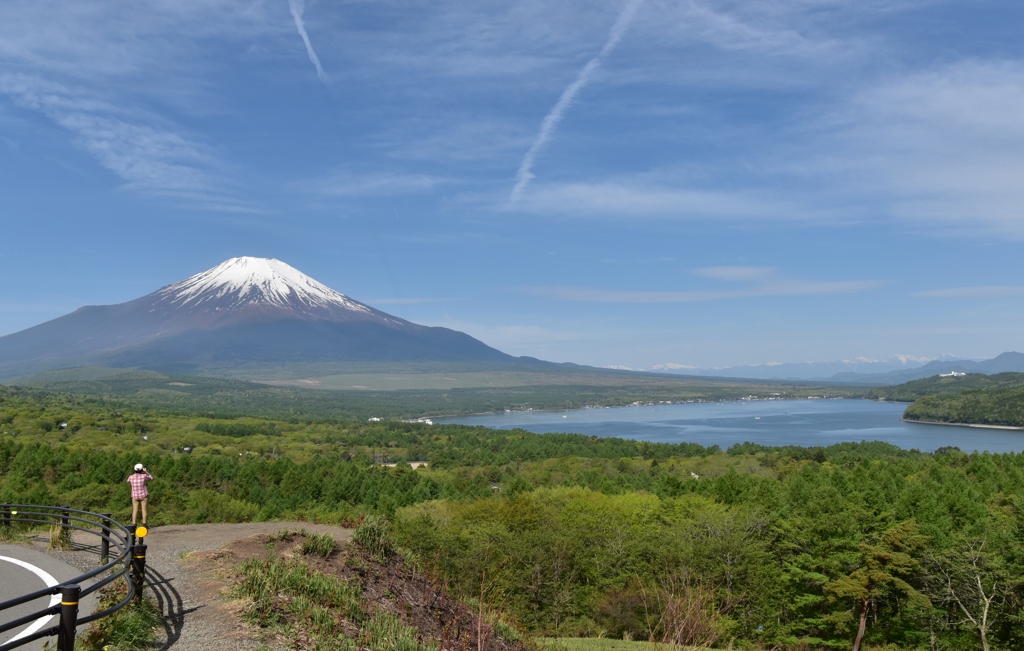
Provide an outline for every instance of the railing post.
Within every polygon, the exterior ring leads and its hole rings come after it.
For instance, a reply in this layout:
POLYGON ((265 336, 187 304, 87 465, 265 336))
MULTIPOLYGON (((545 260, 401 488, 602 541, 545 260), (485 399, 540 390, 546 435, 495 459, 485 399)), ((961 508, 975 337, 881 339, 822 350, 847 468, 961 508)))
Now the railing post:
POLYGON ((11 524, 11 508, 9 504, 3 504, 2 517, 2 523, 5 528, 9 528, 11 524))
POLYGON ((66 506, 61 506, 61 529, 63 535, 70 535, 70 532, 68 528, 69 522, 69 511, 70 507, 65 505, 66 506))
POLYGON ((78 606, 81 590, 79 584, 61 585, 61 601, 60 620, 58 631, 57 647, 58 651, 74 651, 78 612, 78 606))
POLYGON ((137 541, 135 533, 137 526, 136 524, 131 524, 126 526, 130 534, 130 546, 134 547, 137 541))
POLYGON ((146 558, 146 553, 147 545, 143 543, 132 546, 132 578, 135 591, 134 598, 136 602, 141 602, 145 578, 146 558))
POLYGON ((101 524, 100 563, 101 565, 107 563, 109 559, 109 539, 111 534, 110 525, 110 521, 111 513, 103 513, 101 524))

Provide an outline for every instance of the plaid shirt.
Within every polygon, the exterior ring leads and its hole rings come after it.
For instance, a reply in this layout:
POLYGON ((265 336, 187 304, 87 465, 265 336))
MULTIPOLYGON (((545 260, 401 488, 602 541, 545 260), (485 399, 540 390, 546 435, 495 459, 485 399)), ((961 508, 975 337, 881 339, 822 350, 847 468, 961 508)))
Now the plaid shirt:
POLYGON ((148 498, 148 491, 146 486, 146 482, 150 481, 154 478, 147 472, 137 472, 129 476, 127 481, 131 486, 131 496, 133 500, 140 500, 148 498))

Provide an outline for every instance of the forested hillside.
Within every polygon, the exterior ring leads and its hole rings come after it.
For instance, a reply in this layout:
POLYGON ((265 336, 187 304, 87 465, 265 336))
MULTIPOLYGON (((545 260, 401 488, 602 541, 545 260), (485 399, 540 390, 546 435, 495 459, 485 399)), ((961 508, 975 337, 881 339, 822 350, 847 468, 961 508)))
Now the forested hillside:
POLYGON ((912 402, 903 415, 907 420, 1019 427, 1024 427, 1024 373, 1002 373, 994 375, 971 374, 964 376, 936 376, 895 386, 875 389, 868 393, 867 398, 912 402))
POLYGON ((803 649, 850 648, 862 624, 871 649, 982 649, 982 635, 994 650, 1024 647, 1024 455, 963 454, 954 448, 927 455, 879 443, 842 444, 826 448, 767 448, 747 443, 725 451, 690 444, 670 445, 590 437, 397 422, 219 419, 105 411, 94 405, 82 407, 54 396, 19 396, 4 403, 0 441, 0 500, 65 504, 129 515, 127 471, 140 460, 152 471, 151 524, 288 518, 350 523, 371 512, 391 517, 395 537, 424 568, 465 598, 483 598, 535 634, 660 637, 670 632, 685 643, 713 643, 722 648, 803 649), (402 460, 428 460, 431 466, 413 471, 402 460))
POLYGON ((943 394, 922 397, 909 406, 903 417, 909 420, 1018 427, 1024 427, 1024 386, 1006 389, 980 390, 969 390, 956 394, 943 394))

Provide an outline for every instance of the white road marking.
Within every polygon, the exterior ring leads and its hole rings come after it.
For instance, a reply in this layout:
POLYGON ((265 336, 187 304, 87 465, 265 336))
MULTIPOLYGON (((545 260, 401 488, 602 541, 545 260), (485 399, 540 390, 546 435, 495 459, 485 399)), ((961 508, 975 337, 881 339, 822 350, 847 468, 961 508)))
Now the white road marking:
MULTIPOLYGON (((28 570, 36 575, 45 583, 47 587, 53 587, 58 585, 58 581, 47 572, 36 566, 22 560, 4 556, 0 556, 0 561, 6 561, 28 570)), ((23 631, 7 642, 12 642, 35 633, 49 622, 55 615, 50 615, 39 618, 23 631)), ((52 607, 61 603, 61 596, 57 594, 51 596, 50 605, 52 607)))

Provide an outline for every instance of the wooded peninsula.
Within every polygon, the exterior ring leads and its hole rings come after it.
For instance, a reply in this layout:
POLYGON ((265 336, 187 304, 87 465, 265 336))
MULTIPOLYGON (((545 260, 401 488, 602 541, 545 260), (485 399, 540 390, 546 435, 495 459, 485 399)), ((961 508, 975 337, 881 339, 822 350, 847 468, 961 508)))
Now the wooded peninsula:
POLYGON ((867 394, 867 398, 912 402, 904 414, 904 419, 926 422, 1014 427, 1024 427, 1024 373, 1001 373, 993 375, 980 374, 935 376, 902 384, 897 386, 874 389, 867 394))

